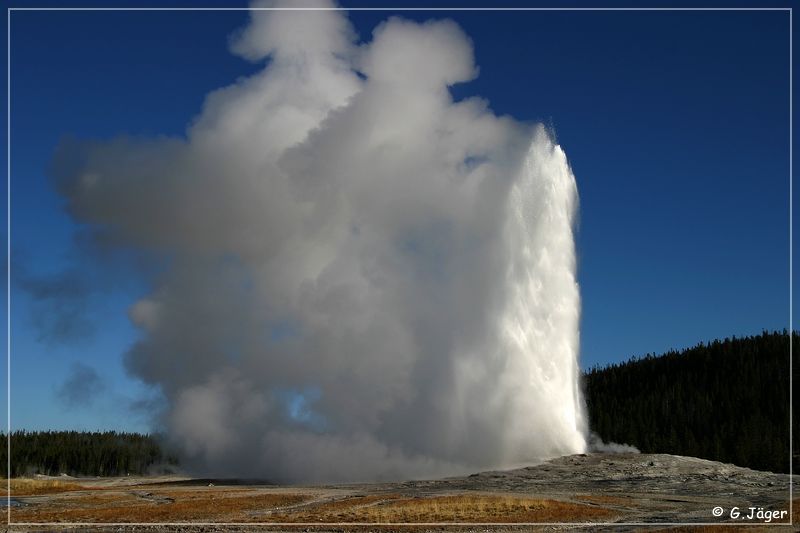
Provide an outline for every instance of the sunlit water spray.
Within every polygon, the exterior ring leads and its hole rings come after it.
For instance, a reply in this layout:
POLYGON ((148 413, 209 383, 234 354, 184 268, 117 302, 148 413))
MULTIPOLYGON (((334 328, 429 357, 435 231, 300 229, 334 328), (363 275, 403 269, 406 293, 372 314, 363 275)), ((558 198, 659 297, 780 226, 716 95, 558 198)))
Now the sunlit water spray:
POLYGON ((579 338, 580 296, 576 276, 574 231, 578 199, 576 182, 562 149, 554 143, 543 126, 537 126, 522 165, 514 177, 505 204, 502 237, 503 278, 497 284, 497 290, 503 292, 501 305, 489 334, 490 342, 470 355, 460 357, 456 368, 458 400, 452 407, 456 419, 477 419, 467 440, 475 440, 486 430, 498 431, 496 449, 476 460, 484 467, 510 467, 560 455, 585 452, 587 427, 579 383, 579 338))
POLYGON ((565 155, 540 126, 537 130, 523 168, 510 193, 505 238, 508 256, 506 307, 499 320, 501 349, 506 351, 509 363, 501 385, 505 386, 512 416, 506 431, 506 447, 509 459, 516 462, 537 454, 548 456, 583 452, 586 446, 586 424, 579 382, 578 354, 579 347, 580 296, 576 276, 574 230, 578 199, 576 182, 565 155))

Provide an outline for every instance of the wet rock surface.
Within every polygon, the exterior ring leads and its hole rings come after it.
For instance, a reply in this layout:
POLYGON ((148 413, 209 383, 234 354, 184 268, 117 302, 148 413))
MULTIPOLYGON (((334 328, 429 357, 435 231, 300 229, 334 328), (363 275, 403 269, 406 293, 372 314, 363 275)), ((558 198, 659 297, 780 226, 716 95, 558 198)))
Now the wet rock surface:
MULTIPOLYGON (((772 531, 798 531, 790 525, 776 526, 775 522, 788 522, 788 512, 783 514, 783 520, 767 518, 788 509, 790 494, 790 479, 788 475, 756 471, 727 464, 688 457, 659 454, 590 454, 561 457, 539 464, 511 470, 481 472, 469 476, 439 480, 390 483, 292 487, 268 485, 231 480, 193 480, 185 478, 123 478, 85 481, 81 484, 94 489, 107 488, 123 490, 155 505, 169 505, 170 496, 138 485, 178 486, 183 489, 196 486, 198 491, 233 486, 250 488, 259 491, 314 494, 314 502, 330 502, 350 498, 393 494, 416 498, 471 494, 539 498, 601 507, 612 512, 605 521, 593 520, 594 524, 574 523, 516 525, 384 526, 380 527, 341 525, 275 527, 264 524, 253 525, 169 524, 135 526, 136 531, 176 532, 181 531, 345 531, 433 531, 454 530, 477 531, 657 531, 677 527, 681 524, 718 524, 732 522, 739 526, 760 526, 772 531)), ((72 525, 28 526, 10 525, 9 531, 130 531, 134 526, 106 525, 72 525)), ((32 507, 59 496, 15 496, 17 501, 32 507)))

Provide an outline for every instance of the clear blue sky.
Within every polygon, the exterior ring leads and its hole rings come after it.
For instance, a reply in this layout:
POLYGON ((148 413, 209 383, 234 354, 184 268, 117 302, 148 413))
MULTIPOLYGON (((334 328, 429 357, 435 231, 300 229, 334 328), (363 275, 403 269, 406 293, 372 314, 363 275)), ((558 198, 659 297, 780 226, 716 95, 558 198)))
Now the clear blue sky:
MULTIPOLYGON (((577 245, 582 302, 581 367, 588 368, 731 336, 747 336, 790 327, 790 76, 789 11, 404 11, 401 16, 420 21, 432 18, 453 18, 473 41, 479 78, 452 88, 454 99, 480 94, 497 114, 552 125, 576 175, 580 198, 580 222, 577 245)), ((123 256, 88 266, 82 259, 82 231, 64 211, 63 201, 49 185, 47 167, 61 137, 107 140, 119 134, 182 136, 208 94, 262 68, 228 52, 228 36, 247 21, 247 11, 182 12, 13 11, 11 15, 10 180, 12 278, 11 297, 11 340, 12 428, 148 431, 148 404, 159 398, 123 370, 122 357, 140 335, 130 324, 125 310, 149 289, 123 256), (80 393, 69 381, 82 379, 89 389, 80 393)), ((349 16, 363 40, 369 40, 373 28, 393 12, 354 11, 349 16)), ((359 7, 366 3, 342 1, 343 7, 359 7)))

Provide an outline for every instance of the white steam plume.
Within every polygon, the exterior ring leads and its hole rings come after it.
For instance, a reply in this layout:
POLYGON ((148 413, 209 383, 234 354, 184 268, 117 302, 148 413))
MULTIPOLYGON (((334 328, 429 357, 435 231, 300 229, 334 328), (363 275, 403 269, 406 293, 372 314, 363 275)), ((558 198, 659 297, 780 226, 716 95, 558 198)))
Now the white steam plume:
POLYGON ((575 275, 573 220, 577 207, 577 189, 565 155, 541 126, 532 129, 506 117, 496 117, 481 98, 453 102, 447 86, 477 77, 470 39, 451 21, 414 22, 393 18, 377 27, 370 43, 356 46, 352 27, 340 11, 253 11, 251 23, 231 42, 232 51, 254 61, 270 57, 264 71, 208 95, 202 112, 184 138, 116 139, 106 142, 62 141, 53 160, 53 177, 74 218, 99 229, 109 241, 169 257, 168 265, 147 296, 132 304, 128 315, 144 336, 126 355, 126 367, 143 381, 161 388, 169 403, 163 418, 188 467, 207 475, 264 477, 278 481, 348 481, 436 476, 518 464, 585 450, 587 432, 578 383, 578 329, 580 302, 575 275))

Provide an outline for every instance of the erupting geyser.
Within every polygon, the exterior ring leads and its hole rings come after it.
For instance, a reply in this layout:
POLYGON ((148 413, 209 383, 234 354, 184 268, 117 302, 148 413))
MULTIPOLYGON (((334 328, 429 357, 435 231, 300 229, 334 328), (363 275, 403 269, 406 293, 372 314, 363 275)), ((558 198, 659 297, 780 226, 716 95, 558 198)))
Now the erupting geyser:
POLYGON ((542 126, 531 128, 506 117, 496 117, 481 98, 453 102, 448 86, 477 77, 470 39, 451 21, 412 22, 393 17, 375 29, 371 42, 357 46, 352 28, 340 11, 253 11, 251 23, 231 42, 232 51, 254 61, 269 58, 264 71, 208 95, 202 112, 182 138, 118 138, 105 142, 62 141, 53 159, 53 178, 73 217, 95 229, 104 246, 132 247, 162 259, 164 267, 148 294, 131 305, 128 316, 143 335, 124 357, 128 370, 163 393, 167 406, 161 416, 188 469, 204 475, 262 477, 280 481, 350 481, 438 476, 513 465, 585 450, 587 433, 578 382, 580 298, 575 273, 573 222, 577 207, 577 188, 565 156, 542 126))
POLYGON ((523 460, 535 454, 553 456, 567 452, 580 453, 585 447, 586 425, 583 416, 578 367, 580 296, 575 276, 576 264, 573 227, 577 206, 577 187, 564 153, 540 127, 537 131, 525 160, 525 166, 511 189, 506 240, 509 251, 507 301, 501 320, 502 341, 499 348, 507 354, 509 362, 506 379, 497 384, 506 388, 510 404, 515 408, 508 444, 515 448, 514 459, 523 460))

